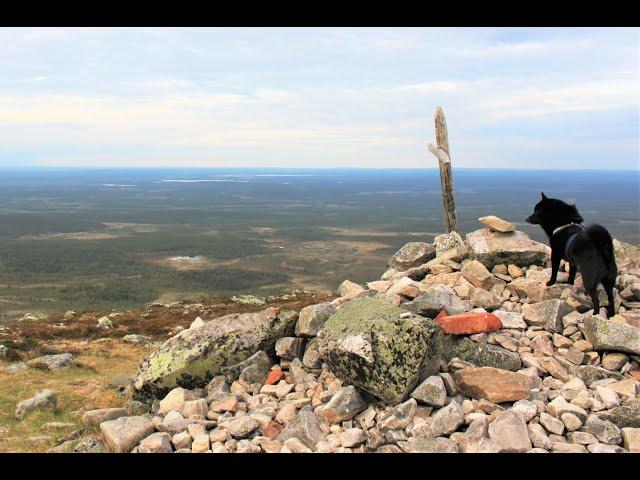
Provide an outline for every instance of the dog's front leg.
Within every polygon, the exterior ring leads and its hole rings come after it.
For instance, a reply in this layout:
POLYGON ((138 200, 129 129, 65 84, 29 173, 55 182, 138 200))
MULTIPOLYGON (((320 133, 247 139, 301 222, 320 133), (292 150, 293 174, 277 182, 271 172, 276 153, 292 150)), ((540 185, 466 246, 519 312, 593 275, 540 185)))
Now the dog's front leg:
POLYGON ((577 271, 577 267, 574 263, 570 263, 569 268, 568 284, 573 285, 577 271))
POLYGON ((561 255, 558 253, 556 253, 556 249, 552 249, 552 271, 550 280, 545 284, 548 286, 555 284, 560 263, 561 259, 561 255))

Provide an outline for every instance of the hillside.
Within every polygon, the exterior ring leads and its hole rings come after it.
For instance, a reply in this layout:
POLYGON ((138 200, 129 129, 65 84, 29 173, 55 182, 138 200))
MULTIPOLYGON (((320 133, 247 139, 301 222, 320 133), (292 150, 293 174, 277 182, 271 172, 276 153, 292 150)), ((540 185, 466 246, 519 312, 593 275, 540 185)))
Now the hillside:
POLYGON ((574 286, 566 285, 566 273, 560 273, 559 283, 547 288, 549 249, 521 232, 500 233, 486 227, 467 234, 464 240, 456 234, 435 236, 434 243, 409 242, 392 256, 382 277, 360 284, 345 280, 333 296, 301 292, 262 301, 253 297, 149 305, 146 309, 117 312, 88 312, 40 318, 36 315, 8 323, 1 332, 4 356, 0 378, 0 451, 37 450, 91 452, 401 452, 640 452, 640 252, 632 245, 614 242, 620 271, 616 284, 616 316, 610 319, 593 311, 578 276, 574 286))

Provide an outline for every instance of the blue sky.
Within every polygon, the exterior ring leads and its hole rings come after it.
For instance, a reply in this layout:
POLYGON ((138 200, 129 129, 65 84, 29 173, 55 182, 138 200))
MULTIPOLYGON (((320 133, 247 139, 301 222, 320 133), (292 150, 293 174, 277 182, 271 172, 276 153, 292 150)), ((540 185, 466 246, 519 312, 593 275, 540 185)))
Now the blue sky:
POLYGON ((194 28, 44 29, 0 28, 0 167, 38 166, 127 167, 131 166, 344 167, 436 167, 436 160, 425 148, 433 139, 433 111, 441 105, 447 117, 454 167, 639 169, 640 29, 542 28, 529 29, 419 28, 320 28, 210 29, 194 28))

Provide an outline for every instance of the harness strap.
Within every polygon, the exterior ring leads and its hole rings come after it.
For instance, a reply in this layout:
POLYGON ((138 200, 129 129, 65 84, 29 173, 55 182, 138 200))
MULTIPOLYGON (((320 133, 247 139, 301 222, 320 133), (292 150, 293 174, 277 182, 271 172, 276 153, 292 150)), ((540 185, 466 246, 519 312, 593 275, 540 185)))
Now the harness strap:
POLYGON ((558 227, 554 230, 552 234, 554 235, 560 231, 571 226, 579 227, 578 231, 570 235, 565 245, 564 256, 568 261, 570 257, 569 253, 572 246, 578 234, 585 230, 584 224, 578 224, 573 222, 568 224, 558 227))
POLYGON ((566 245, 565 243, 565 257, 568 261, 570 257, 569 253, 571 246, 572 246, 577 236, 582 230, 579 231, 574 233, 568 238, 566 245))
POLYGON ((554 235, 558 232, 566 228, 571 226, 575 226, 580 227, 581 230, 584 230, 584 225, 573 222, 572 223, 566 224, 556 228, 556 229, 553 230, 552 235, 554 235))

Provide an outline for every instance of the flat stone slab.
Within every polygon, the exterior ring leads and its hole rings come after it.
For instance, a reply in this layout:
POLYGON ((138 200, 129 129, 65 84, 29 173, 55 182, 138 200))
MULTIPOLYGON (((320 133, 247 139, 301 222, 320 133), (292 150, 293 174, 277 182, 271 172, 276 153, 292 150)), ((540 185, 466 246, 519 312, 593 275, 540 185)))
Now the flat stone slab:
POLYGON ((83 413, 82 420, 83 425, 88 426, 97 426, 106 421, 114 420, 118 418, 127 416, 127 410, 124 408, 107 408, 103 409, 90 410, 83 413))
POLYGON ((407 441, 397 442, 404 452, 409 453, 458 453, 458 446, 452 441, 447 438, 440 437, 436 438, 412 437, 407 441))
POLYGON ((100 429, 111 453, 129 453, 140 441, 154 432, 154 425, 148 418, 140 416, 134 416, 132 417, 122 417, 115 420, 107 421, 100 424, 100 429))
POLYGON ((447 336, 443 350, 445 360, 448 361, 455 357, 479 367, 492 367, 505 370, 514 371, 519 370, 522 365, 521 357, 516 353, 499 346, 475 342, 467 337, 459 336, 447 336))
POLYGON ((470 257, 481 262, 490 270, 497 264, 513 264, 520 267, 527 266, 534 264, 543 265, 550 260, 550 247, 530 239, 524 232, 516 231, 505 233, 496 232, 486 228, 467 233, 465 240, 468 247, 470 257))
POLYGON ((600 351, 617 351, 631 353, 636 355, 640 355, 640 329, 631 325, 610 321, 594 315, 587 315, 585 319, 584 334, 595 350, 600 351))
POLYGON ((515 225, 496 216, 491 215, 487 216, 481 217, 478 220, 483 224, 495 231, 504 233, 513 232, 515 229, 515 225))
POLYGON ((436 323, 440 325, 446 334, 468 335, 472 334, 493 332, 502 328, 502 323, 499 317, 490 313, 463 313, 463 314, 444 316, 435 319, 436 323))
POLYGON ((483 367, 481 368, 468 368, 454 372, 453 375, 456 385, 461 393, 468 396, 479 399, 485 399, 495 403, 512 402, 524 399, 528 399, 530 395, 530 380, 526 375, 490 367, 483 367))
POLYGON ((404 271, 410 268, 418 266, 427 262, 436 257, 436 249, 435 245, 422 242, 409 242, 399 249, 390 259, 388 263, 389 267, 396 269, 398 271, 404 271))

